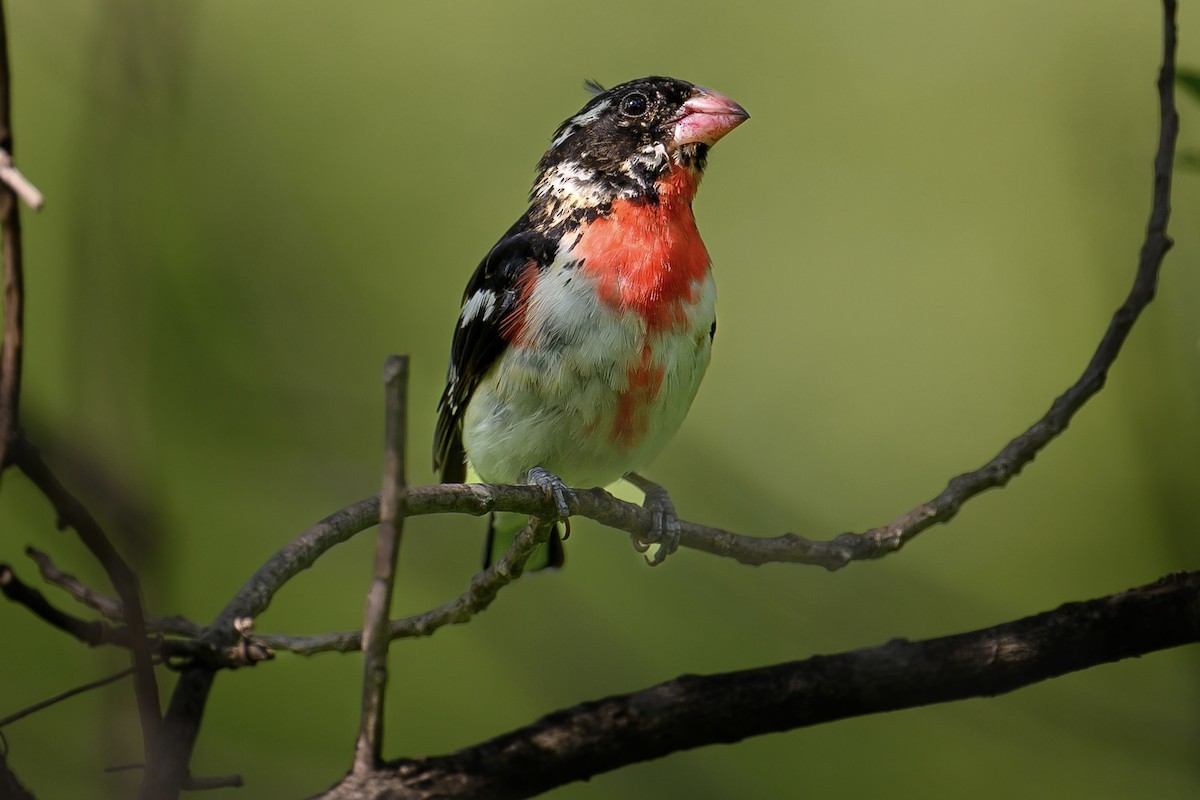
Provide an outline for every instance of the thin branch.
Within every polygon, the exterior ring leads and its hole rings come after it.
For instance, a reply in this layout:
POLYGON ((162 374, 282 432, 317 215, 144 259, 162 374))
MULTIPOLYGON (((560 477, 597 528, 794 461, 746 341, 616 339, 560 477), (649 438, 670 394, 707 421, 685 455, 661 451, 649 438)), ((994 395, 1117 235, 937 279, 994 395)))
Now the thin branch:
MULTIPOLYGON (((1 184, 0 190, 0 257, 3 261, 4 285, 4 333, 0 353, 0 471, 9 464, 9 448, 18 435, 23 344, 24 288, 21 230, 18 199, 8 184, 1 184)), ((0 4, 0 149, 9 154, 13 153, 10 78, 5 10, 0 4)))
POLYGON ((12 156, 7 151, 0 149, 0 180, 5 184, 34 211, 40 210, 44 204, 44 197, 40 190, 19 171, 13 162, 12 156))
MULTIPOLYGON (((43 580, 61 589, 74 599, 98 612, 111 621, 126 622, 120 601, 87 586, 74 576, 59 569, 48 554, 30 546, 24 551, 37 565, 43 580)), ((201 625, 178 615, 163 617, 147 615, 145 619, 147 632, 195 638, 200 637, 204 629, 201 625)))
MULTIPOLYGON (((116 673, 71 689, 41 701, 4 717, 0 719, 0 729, 28 716, 72 697, 115 682, 133 674, 134 670, 131 666, 116 673)), ((0 797, 4 796, 1 792, 0 797)))
MULTIPOLYGON (((390 622, 389 635, 391 639, 428 636, 447 624, 463 624, 489 607, 501 589, 519 577, 530 557, 548 541, 552 526, 532 517, 524 530, 518 534, 504 555, 487 569, 473 577, 470 588, 457 598, 427 612, 390 622)), ((360 650, 363 636, 358 630, 305 637, 278 635, 255 636, 254 641, 273 649, 307 655, 330 651, 347 652, 360 650)))
POLYGON ((8 564, 0 562, 0 592, 9 600, 25 607, 32 613, 55 628, 67 633, 79 641, 90 646, 118 643, 118 640, 128 638, 102 622, 84 620, 69 614, 55 607, 36 589, 22 582, 8 564))
POLYGON ((389 645, 388 624, 393 595, 396 565, 404 521, 405 461, 408 365, 408 356, 389 356, 384 367, 385 399, 385 465, 373 579, 367 596, 362 633, 363 667, 363 690, 359 734, 356 742, 353 772, 365 774, 378 767, 382 760, 383 713, 388 675, 387 660, 389 645))
MULTIPOLYGON (((282 585, 311 564, 332 546, 378 522, 378 498, 370 498, 369 502, 356 504, 334 513, 295 538, 264 563, 230 601, 206 630, 201 640, 215 647, 229 647, 241 637, 236 624, 239 619, 257 617, 266 609, 274 595, 282 585)), ((142 797, 160 800, 177 797, 188 774, 188 767, 198 734, 205 706, 215 675, 211 669, 198 666, 183 671, 173 693, 164 721, 160 759, 150 764, 142 790, 142 797)))
POLYGON ((140 597, 138 577, 113 546, 101 527, 83 504, 67 490, 45 463, 36 448, 21 437, 10 443, 10 458, 53 505, 60 525, 72 527, 86 547, 100 563, 121 599, 126 615, 132 646, 129 651, 135 668, 134 683, 147 763, 153 763, 162 719, 157 686, 150 649, 146 645, 147 633, 140 597))
POLYGON ((245 622, 239 629, 241 636, 238 644, 221 648, 204 641, 169 639, 158 637, 143 637, 139 640, 128 626, 115 627, 99 621, 81 619, 59 609, 52 604, 36 589, 21 581, 8 564, 0 563, 0 591, 6 598, 23 606, 44 621, 90 647, 110 645, 124 648, 131 651, 143 650, 150 656, 152 667, 162 661, 175 670, 199 664, 214 669, 232 669, 254 665, 261 661, 273 658, 273 653, 264 645, 250 640, 248 636, 249 629, 245 622))
POLYGON ((859 716, 983 696, 993 696, 1082 669, 1200 641, 1200 573, 1180 573, 1139 588, 976 631, 915 642, 899 639, 884 645, 761 668, 707 676, 686 676, 634 693, 588 702, 549 714, 533 724, 448 755, 394 761, 367 782, 354 775, 322 796, 325 800, 384 798, 403 800, 462 797, 525 798, 611 770, 693 748, 859 716))
MULTIPOLYGON (((370 497, 335 512, 289 542, 264 563, 230 601, 200 639, 212 647, 230 647, 240 638, 236 621, 262 615, 278 590, 297 574, 312 565, 325 551, 378 523, 379 497, 370 497)), ((164 743, 160 761, 149 768, 143 789, 144 797, 159 798, 176 796, 184 780, 215 673, 210 669, 199 666, 183 671, 172 697, 163 728, 164 743)), ((516 578, 532 553, 548 539, 550 528, 533 519, 505 556, 487 572, 473 580, 471 589, 458 599, 411 621, 412 626, 430 633, 445 622, 455 622, 490 603, 499 589, 516 578)), ((458 510, 484 515, 498 496, 488 489, 497 489, 519 510, 532 516, 547 505, 544 491, 532 486, 494 487, 475 485, 421 487, 424 514, 458 510), (460 510, 448 506, 454 502, 463 504, 460 510)), ((264 644, 285 643, 288 637, 256 637, 252 643, 264 644)), ((408 489, 405 498, 405 516, 413 516, 413 489, 408 489)), ((338 648, 336 644, 321 649, 359 649, 362 635, 354 631, 354 644, 338 648)), ((614 503, 620 502, 598 489, 598 494, 614 503)), ((629 505, 633 513, 642 514, 640 507, 629 505)))

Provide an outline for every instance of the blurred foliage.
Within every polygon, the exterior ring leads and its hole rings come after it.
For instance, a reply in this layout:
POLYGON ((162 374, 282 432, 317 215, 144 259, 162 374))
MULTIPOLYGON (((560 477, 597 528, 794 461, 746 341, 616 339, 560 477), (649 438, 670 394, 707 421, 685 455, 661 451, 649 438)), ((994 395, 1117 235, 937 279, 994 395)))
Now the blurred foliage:
MULTIPOLYGON (((1185 68, 1178 71, 1177 78, 1177 84, 1193 102, 1200 102, 1200 70, 1190 70, 1185 68)), ((1177 158, 1177 164, 1187 169, 1200 170, 1200 150, 1194 149, 1184 149, 1177 158)))
MULTIPOLYGON (((648 473, 670 487, 684 516, 743 532, 829 536, 886 522, 993 455, 1077 376, 1131 281, 1148 211, 1161 22, 1157 3, 787 3, 385 3, 12 0, 10 11, 18 162, 49 198, 43 214, 25 216, 28 301, 26 425, 142 567, 150 608, 208 620, 267 555, 318 518, 377 489, 382 461, 380 364, 388 351, 412 353, 412 481, 428 482, 427 446, 461 287, 480 256, 522 210, 533 167, 557 124, 587 100, 580 83, 668 73, 722 90, 754 116, 715 150, 696 212, 719 275, 721 326, 709 375, 684 430, 648 473)), ((578 522, 563 572, 523 580, 473 623, 394 647, 386 750, 390 756, 442 752, 501 732, 561 706, 691 673, 735 669, 883 642, 965 631, 1200 567, 1200 314, 1200 183, 1177 174, 1170 253, 1158 299, 1134 332, 1104 391, 1022 476, 893 557, 831 574, 785 565, 751 569, 689 552, 649 571, 623 535, 578 522)), ((1073 675, 1004 697, 873 717, 672 756, 558 791, 555 798, 703 798, 791 796, 1189 798, 1200 794, 1200 654, 1189 648, 1073 675)), ((303 796, 335 781, 349 764, 358 708, 357 657, 290 658, 218 678, 193 766, 197 774, 243 773, 251 796, 303 796)), ((100 772, 139 752, 129 687, 118 683, 6 728, 10 764, 41 797, 126 797, 131 777, 100 772)), ((88 651, 5 604, 0 714, 120 668, 120 653, 88 651)), ((262 631, 316 632, 359 625, 372 544, 364 535, 294 581, 257 625, 262 631)), ((402 549, 397 613, 422 610, 462 591, 481 555, 481 521, 446 517, 410 522, 402 549)), ((0 501, 0 556, 33 578, 19 551, 31 542, 95 585, 105 585, 91 561, 19 475, 6 476, 0 501)), ((1183 65, 1200 65, 1195 4, 1183 4, 1183 65)), ((1183 148, 1196 148, 1197 103, 1183 102, 1183 148)))
POLYGON ((1182 68, 1178 71, 1177 78, 1177 85, 1181 88, 1194 100, 1200 100, 1200 70, 1191 70, 1186 68, 1182 68))

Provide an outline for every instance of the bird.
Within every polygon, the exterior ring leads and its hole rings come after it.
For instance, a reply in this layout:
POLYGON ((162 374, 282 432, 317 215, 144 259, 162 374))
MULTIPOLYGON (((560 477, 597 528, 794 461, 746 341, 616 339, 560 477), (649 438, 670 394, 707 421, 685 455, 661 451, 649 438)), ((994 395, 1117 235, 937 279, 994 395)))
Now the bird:
MULTIPOLYGON (((709 362, 716 330, 715 289, 709 254, 698 232, 692 206, 712 145, 750 117, 743 107, 721 93, 675 78, 651 75, 605 89, 589 80, 592 99, 558 127, 537 167, 527 210, 485 255, 466 285, 453 337, 445 387, 438 406, 433 462, 444 483, 464 483, 469 465, 484 483, 538 485, 553 501, 559 521, 568 521, 567 488, 605 487, 624 477, 644 493, 644 507, 652 512, 653 526, 645 536, 633 535, 634 546, 642 553, 659 544, 649 563, 659 564, 678 547, 681 527, 668 491, 637 473, 658 454, 683 423, 709 362)), ((563 536, 556 523, 538 568, 563 566, 563 536)), ((490 517, 484 567, 499 557, 506 545, 496 532, 500 526, 495 514, 490 517)))

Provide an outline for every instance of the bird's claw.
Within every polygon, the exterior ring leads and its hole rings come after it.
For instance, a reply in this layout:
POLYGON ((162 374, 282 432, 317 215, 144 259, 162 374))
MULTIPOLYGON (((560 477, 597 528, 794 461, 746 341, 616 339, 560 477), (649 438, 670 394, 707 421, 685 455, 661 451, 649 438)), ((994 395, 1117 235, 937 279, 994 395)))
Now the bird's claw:
POLYGON ((678 549, 681 536, 682 528, 673 503, 666 489, 634 473, 630 473, 626 478, 644 492, 643 508, 651 512, 652 516, 651 528, 644 536, 636 534, 631 535, 634 548, 641 553, 646 553, 652 545, 657 544, 657 549, 652 556, 646 556, 647 563, 652 566, 657 566, 678 549))
POLYGON ((570 510, 565 497, 569 487, 557 476, 540 467, 533 467, 528 474, 528 483, 542 488, 553 501, 558 516, 556 521, 567 521, 570 515, 570 510))

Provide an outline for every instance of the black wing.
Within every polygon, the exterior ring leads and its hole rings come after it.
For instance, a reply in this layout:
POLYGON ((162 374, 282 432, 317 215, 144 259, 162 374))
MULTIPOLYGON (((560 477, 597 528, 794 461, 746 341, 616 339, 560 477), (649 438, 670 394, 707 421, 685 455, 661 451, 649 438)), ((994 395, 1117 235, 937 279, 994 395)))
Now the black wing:
POLYGON ((527 272, 532 269, 544 269, 550 264, 557 248, 541 231, 527 229, 528 219, 524 216, 491 250, 476 269, 464 292, 462 310, 454 334, 445 390, 438 406, 439 414, 433 450, 434 469, 441 472, 443 482, 461 482, 465 480, 466 465, 462 439, 462 419, 468 403, 480 381, 506 348, 513 323, 513 316, 523 287, 529 284, 527 272))

